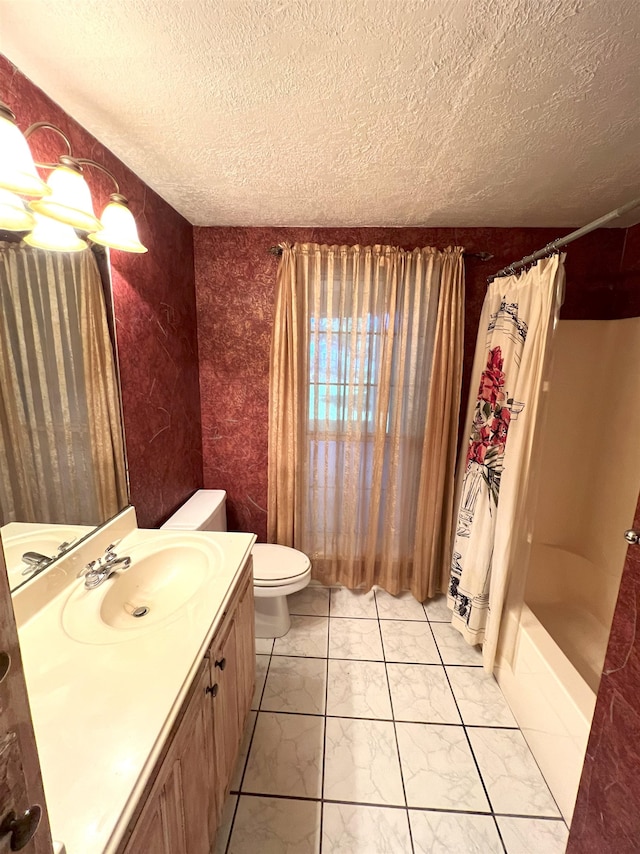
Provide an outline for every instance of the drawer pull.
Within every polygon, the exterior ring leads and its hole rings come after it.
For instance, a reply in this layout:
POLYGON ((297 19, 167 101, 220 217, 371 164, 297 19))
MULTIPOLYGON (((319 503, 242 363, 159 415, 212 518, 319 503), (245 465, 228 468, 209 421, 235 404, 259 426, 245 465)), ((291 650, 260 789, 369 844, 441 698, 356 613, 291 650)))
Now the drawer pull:
POLYGON ((20 816, 16 816, 15 811, 10 811, 5 817, 0 825, 0 838, 10 835, 10 851, 18 851, 24 848, 31 840, 39 827, 42 811, 40 805, 34 805, 23 812, 20 816))
POLYGON ((213 686, 208 686, 204 689, 206 694, 211 694, 211 696, 215 698, 217 696, 219 688, 217 683, 216 682, 213 686))
POLYGON ((221 659, 215 661, 215 666, 219 668, 222 672, 226 668, 226 664, 227 664, 225 656, 221 659))

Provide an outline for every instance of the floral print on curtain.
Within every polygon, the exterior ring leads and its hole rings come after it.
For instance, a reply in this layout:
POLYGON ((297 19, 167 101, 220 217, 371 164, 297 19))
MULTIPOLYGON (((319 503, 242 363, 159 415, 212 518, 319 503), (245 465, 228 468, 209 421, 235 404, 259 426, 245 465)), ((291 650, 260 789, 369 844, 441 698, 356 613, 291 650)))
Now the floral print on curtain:
POLYGON ((495 527, 503 466, 509 427, 522 411, 525 405, 508 396, 508 384, 503 351, 504 345, 510 363, 507 369, 511 368, 517 372, 527 334, 527 324, 519 320, 517 303, 507 303, 503 300, 498 311, 492 315, 489 331, 492 341, 506 337, 507 344, 493 346, 489 351, 486 365, 482 373, 472 422, 455 537, 449 589, 450 605, 468 630, 481 641, 489 602, 489 582, 491 574, 492 534, 495 527), (474 594, 460 586, 465 559, 470 548, 480 549, 485 569, 482 589, 474 594), (477 533, 482 533, 482 544, 478 543, 474 533, 474 519, 477 513, 486 517, 477 533))
POLYGON ((483 643, 483 658, 486 669, 491 670, 493 666, 504 605, 516 552, 526 534, 523 511, 531 478, 531 453, 540 401, 545 359, 563 293, 564 279, 563 259, 555 256, 544 260, 519 275, 497 279, 489 286, 483 307, 472 376, 476 378, 477 395, 470 402, 464 434, 468 437, 465 457, 459 471, 448 603, 453 612, 452 623, 471 644, 483 643))

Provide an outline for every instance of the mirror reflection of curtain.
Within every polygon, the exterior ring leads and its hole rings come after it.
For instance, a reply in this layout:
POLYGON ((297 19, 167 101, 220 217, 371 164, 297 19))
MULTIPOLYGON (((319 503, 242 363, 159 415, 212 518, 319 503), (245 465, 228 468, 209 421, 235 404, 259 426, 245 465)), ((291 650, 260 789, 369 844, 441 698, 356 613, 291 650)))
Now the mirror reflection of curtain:
POLYGON ((107 323, 103 290, 97 263, 90 249, 79 253, 48 252, 10 243, 0 243, 0 525, 13 521, 90 524, 100 524, 128 504, 119 397, 114 359, 107 323))
POLYGON ((268 540, 298 548, 311 557, 314 578, 355 588, 377 584, 394 594, 408 588, 420 602, 445 587, 448 571, 458 413, 460 398, 464 289, 462 249, 417 249, 411 252, 388 246, 358 247, 299 244, 284 247, 278 275, 278 294, 271 363, 270 398, 268 540))

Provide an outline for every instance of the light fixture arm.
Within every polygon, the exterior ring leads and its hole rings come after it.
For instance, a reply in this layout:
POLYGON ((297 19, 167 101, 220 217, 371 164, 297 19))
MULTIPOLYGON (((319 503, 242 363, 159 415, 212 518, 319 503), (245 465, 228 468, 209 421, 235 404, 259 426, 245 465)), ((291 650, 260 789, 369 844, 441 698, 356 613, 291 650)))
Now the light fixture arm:
POLYGON ((52 130, 58 134, 65 142, 67 149, 67 155, 72 156, 71 144, 65 133, 59 127, 47 122, 38 122, 29 126, 23 135, 27 139, 36 131, 40 129, 47 129, 52 130))
POLYGON ((15 115, 7 105, 0 101, 0 190, 3 194, 0 204, 0 221, 6 229, 29 232, 23 238, 26 243, 37 248, 59 251, 79 251, 86 248, 85 240, 76 235, 73 229, 85 232, 91 241, 123 252, 144 253, 148 250, 140 241, 135 221, 126 198, 121 194, 118 180, 109 169, 92 159, 73 157, 71 142, 67 134, 54 124, 44 121, 34 123, 22 134, 17 125, 15 115), (38 130, 51 130, 65 142, 65 153, 58 155, 56 163, 35 163, 27 141, 38 130), (90 190, 82 173, 85 167, 95 167, 112 181, 115 189, 111 194, 100 219, 95 216, 90 190), (45 183, 37 172, 36 166, 52 171, 45 183), (27 207, 19 196, 25 196, 29 199, 27 207))
POLYGON ((94 167, 101 171, 109 177, 113 181, 116 188, 116 193, 121 195, 119 185, 117 180, 113 174, 105 167, 93 160, 85 158, 76 158, 77 162, 81 164, 90 166, 94 167))

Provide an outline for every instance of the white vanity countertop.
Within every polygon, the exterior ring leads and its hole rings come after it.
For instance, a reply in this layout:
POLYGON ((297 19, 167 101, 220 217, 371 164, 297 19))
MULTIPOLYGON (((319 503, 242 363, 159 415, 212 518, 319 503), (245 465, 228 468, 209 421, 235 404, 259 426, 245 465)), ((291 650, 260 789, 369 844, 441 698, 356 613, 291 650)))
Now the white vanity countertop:
MULTIPOLYGON (((218 625, 236 579, 250 554, 255 538, 253 534, 201 533, 188 535, 208 538, 222 557, 220 570, 173 616, 135 638, 116 643, 81 643, 65 634, 62 624, 62 606, 83 579, 76 579, 18 629, 53 838, 64 842, 67 854, 109 854, 116 849, 218 625)), ((178 544, 180 533, 135 529, 118 545, 118 555, 126 555, 128 548, 150 540, 178 544)))

